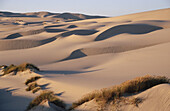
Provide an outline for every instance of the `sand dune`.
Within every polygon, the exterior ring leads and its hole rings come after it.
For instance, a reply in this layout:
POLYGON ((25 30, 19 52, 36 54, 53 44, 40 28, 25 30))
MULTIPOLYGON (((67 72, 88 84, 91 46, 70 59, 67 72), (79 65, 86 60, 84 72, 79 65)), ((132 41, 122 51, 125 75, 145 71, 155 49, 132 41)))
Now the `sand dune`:
POLYGON ((57 39, 54 37, 51 38, 42 40, 0 40, 0 50, 2 51, 7 50, 11 50, 22 49, 31 48, 46 44, 51 42, 57 39))
POLYGON ((10 35, 3 39, 13 39, 24 36, 37 34, 41 33, 45 30, 43 29, 39 29, 37 30, 33 30, 25 32, 15 33, 10 35))
POLYGON ((57 18, 69 19, 78 20, 86 19, 99 18, 107 18, 104 16, 92 16, 83 14, 69 13, 57 13, 43 12, 44 11, 40 12, 35 12, 23 13, 19 13, 5 12, 1 11, 0 13, 0 17, 31 17, 46 18, 44 17, 57 18))
POLYGON ((45 28, 57 27, 65 26, 65 24, 60 24, 62 25, 52 25, 46 26, 43 28, 47 29, 45 28))
MULTIPOLYGON (((4 95, 3 100, 8 96, 9 96, 7 103, 0 104, 0 109, 6 110, 15 109, 18 111, 23 110, 33 98, 40 93, 33 94, 25 91, 26 86, 24 84, 25 80, 32 76, 39 75, 43 77, 36 82, 45 89, 51 90, 60 95, 59 97, 66 102, 67 106, 69 106, 80 97, 85 94, 94 90, 112 86, 135 77, 142 76, 147 74, 154 75, 162 75, 170 77, 170 72, 169 68, 170 64, 170 49, 170 39, 169 35, 170 29, 170 9, 162 9, 153 11, 139 13, 115 17, 97 19, 96 17, 90 17, 85 15, 65 13, 64 14, 45 12, 28 13, 20 14, 18 13, 0 12, 0 65, 20 64, 24 62, 29 62, 38 66, 43 72, 32 73, 28 72, 14 76, 8 76, 0 77, 0 91, 4 95), (15 102, 16 100, 23 105, 19 108, 15 102)), ((127 105, 121 107, 122 110, 156 110, 157 107, 160 110, 166 110, 168 103, 164 102, 169 100, 168 95, 166 90, 169 90, 169 85, 159 85, 134 96, 139 97, 147 98, 138 108, 127 105), (153 109, 149 109, 151 105, 154 105, 153 109)), ((91 104, 91 107, 96 107, 96 104, 86 103, 88 104, 80 107, 81 108, 86 109, 87 105, 91 104)), ((46 109, 51 108, 48 103, 45 105, 46 109)))
POLYGON ((65 110, 59 107, 58 107, 52 103, 51 103, 47 101, 45 102, 46 101, 43 102, 38 106, 28 111, 65 111, 65 110))
MULTIPOLYGON (((118 109, 116 110, 129 111, 140 111, 140 110, 144 111, 148 110, 149 111, 157 111, 155 110, 162 111, 168 111, 170 107, 169 105, 170 97, 169 99, 170 95, 169 91, 170 89, 170 85, 168 84, 160 84, 162 85, 158 85, 147 90, 143 92, 133 96, 131 97, 142 98, 143 100, 144 101, 137 106, 125 104, 120 105, 118 109), (166 94, 163 92, 167 92, 166 94)), ((82 105, 75 109, 77 110, 74 111, 97 111, 99 108, 98 104, 94 101, 89 101, 91 102, 88 102, 82 105)), ((109 106, 108 105, 108 110, 113 110, 113 108, 109 106)))
POLYGON ((69 31, 61 34, 62 37, 66 37, 74 34, 75 35, 89 35, 93 34, 97 32, 96 30, 72 30, 74 31, 69 31))
POLYGON ((105 31, 96 37, 95 41, 103 40, 111 37, 114 36, 125 33, 132 34, 144 34, 157 30, 164 29, 161 27, 159 27, 146 24, 127 24, 125 25, 119 25, 111 28, 105 31))
POLYGON ((78 26, 74 25, 71 25, 66 28, 76 28, 78 26))

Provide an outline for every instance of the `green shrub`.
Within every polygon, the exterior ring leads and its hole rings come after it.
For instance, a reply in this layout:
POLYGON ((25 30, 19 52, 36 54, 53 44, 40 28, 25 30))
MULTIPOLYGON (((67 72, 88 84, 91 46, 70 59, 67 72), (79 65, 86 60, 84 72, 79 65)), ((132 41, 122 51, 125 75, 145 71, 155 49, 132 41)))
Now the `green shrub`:
POLYGON ((34 76, 36 77, 30 77, 32 78, 28 79, 25 81, 25 85, 29 85, 28 84, 37 80, 42 77, 38 76, 34 76))
POLYGON ((35 93, 41 89, 41 87, 37 86, 39 87, 35 87, 32 91, 32 93, 35 93))
POLYGON ((159 84, 166 83, 170 83, 170 79, 169 79, 164 76, 155 76, 147 75, 145 76, 136 78, 132 80, 127 81, 119 85, 111 87, 112 88, 106 88, 92 93, 88 94, 79 100, 73 103, 70 109, 73 109, 78 106, 93 99, 94 99, 98 102, 103 102, 103 104, 105 104, 109 102, 113 101, 117 98, 119 98, 125 94, 126 93, 132 94, 133 93, 137 93, 143 91, 152 87, 159 84))
POLYGON ((55 96, 53 92, 51 91, 42 91, 40 95, 38 96, 28 105, 27 110, 29 110, 34 107, 39 105, 43 100, 47 100, 52 103, 53 103, 57 106, 62 107, 60 108, 65 108, 65 103, 55 96))
POLYGON ((28 88, 27 86, 26 91, 30 91, 37 87, 39 85, 35 82, 31 82, 33 83, 28 84, 28 88))

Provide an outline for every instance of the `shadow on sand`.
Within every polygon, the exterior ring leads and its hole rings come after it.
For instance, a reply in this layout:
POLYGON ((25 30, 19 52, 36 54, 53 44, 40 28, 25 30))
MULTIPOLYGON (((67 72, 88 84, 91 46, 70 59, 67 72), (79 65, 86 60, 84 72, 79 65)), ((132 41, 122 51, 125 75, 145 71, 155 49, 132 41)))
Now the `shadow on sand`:
POLYGON ((73 71, 59 70, 42 70, 38 72, 38 73, 42 75, 53 74, 65 74, 63 75, 76 74, 85 73, 97 71, 102 70, 100 69, 96 69, 98 70, 84 71, 73 71))
POLYGON ((121 25, 115 26, 103 32, 99 35, 96 37, 95 41, 97 41, 104 40, 117 35, 125 33, 132 34, 144 34, 152 32, 158 30, 163 29, 162 27, 146 24, 127 24, 125 25, 121 25))
POLYGON ((12 91, 19 90, 17 89, 11 89, 9 86, 8 88, 0 89, 0 101, 1 99, 0 104, 0 110, 3 111, 23 111, 27 108, 28 104, 33 100, 30 98, 28 98, 20 96, 16 96, 12 95, 12 91))

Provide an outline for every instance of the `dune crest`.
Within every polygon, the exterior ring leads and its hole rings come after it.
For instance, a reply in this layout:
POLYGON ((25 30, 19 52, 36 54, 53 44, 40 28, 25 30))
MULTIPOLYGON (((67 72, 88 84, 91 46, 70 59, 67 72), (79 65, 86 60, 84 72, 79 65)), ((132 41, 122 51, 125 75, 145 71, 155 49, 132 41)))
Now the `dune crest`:
POLYGON ((164 28, 156 26, 145 24, 127 24, 125 25, 119 25, 111 28, 103 32, 98 36, 96 37, 95 41, 103 40, 117 35, 125 33, 132 34, 144 34, 154 31, 159 30, 164 28))
MULTIPOLYGON (((90 16, 82 14, 68 13, 33 12, 27 13, 0 12, 0 95, 0 110, 11 110, 22 111, 29 107, 32 110, 54 110, 53 103, 58 106, 63 106, 62 101, 67 104, 66 110, 77 100, 84 95, 97 90, 117 85, 125 81, 148 74, 158 76, 165 76, 170 79, 170 72, 169 68, 170 64, 170 39, 169 35, 170 29, 170 8, 114 17, 90 16), (26 62, 36 64, 40 71, 22 70, 24 68, 17 66, 20 64, 26 62), (39 98, 40 92, 46 90, 50 91, 58 98, 51 98, 50 95, 46 102, 46 96, 40 97, 39 98), (12 65, 6 69, 7 74, 3 75, 4 68, 14 63, 16 66, 12 65), (37 100, 33 101, 36 97, 37 100)), ((169 105, 169 84, 164 84, 155 86, 137 94, 135 91, 139 91, 144 86, 151 86, 149 85, 143 85, 143 81, 141 82, 142 86, 138 87, 139 83, 137 80, 130 89, 134 95, 130 95, 129 98, 124 97, 123 92, 128 89, 126 87, 115 89, 110 97, 107 91, 97 97, 99 100, 103 99, 104 101, 111 100, 117 100, 116 102, 121 104, 115 104, 121 111, 156 110, 163 110, 168 111, 169 105), (122 99, 116 99, 116 97, 120 97, 122 99), (121 101, 125 100, 128 104, 121 101)), ((74 110, 99 111, 97 102, 92 100, 94 96, 92 94, 91 98, 85 98, 83 102, 81 101, 77 103, 78 107, 74 110)), ((109 111, 114 108, 109 104, 105 104, 106 111, 109 111)))

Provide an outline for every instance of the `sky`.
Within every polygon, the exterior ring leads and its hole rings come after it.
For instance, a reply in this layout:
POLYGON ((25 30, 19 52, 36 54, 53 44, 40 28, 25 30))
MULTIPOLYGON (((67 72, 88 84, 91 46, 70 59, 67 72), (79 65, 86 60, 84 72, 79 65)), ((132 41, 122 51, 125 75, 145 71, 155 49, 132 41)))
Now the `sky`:
POLYGON ((170 0, 0 0, 0 11, 4 11, 21 12, 30 12, 47 11, 59 13, 67 12, 80 13, 92 15, 101 15, 114 17, 112 16, 118 16, 128 14, 141 12, 153 10, 168 8, 170 8, 170 0))

